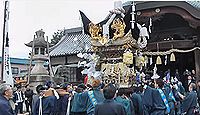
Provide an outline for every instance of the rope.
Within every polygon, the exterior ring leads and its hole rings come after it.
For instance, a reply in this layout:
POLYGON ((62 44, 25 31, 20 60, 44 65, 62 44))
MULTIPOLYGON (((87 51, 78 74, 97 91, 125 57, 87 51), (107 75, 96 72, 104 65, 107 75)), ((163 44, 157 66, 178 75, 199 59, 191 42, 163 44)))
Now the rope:
POLYGON ((191 52, 195 50, 200 50, 200 47, 197 47, 193 48, 189 50, 185 50, 175 49, 171 49, 167 51, 161 52, 160 51, 154 52, 143 52, 143 55, 167 55, 172 53, 173 52, 184 53, 191 52))

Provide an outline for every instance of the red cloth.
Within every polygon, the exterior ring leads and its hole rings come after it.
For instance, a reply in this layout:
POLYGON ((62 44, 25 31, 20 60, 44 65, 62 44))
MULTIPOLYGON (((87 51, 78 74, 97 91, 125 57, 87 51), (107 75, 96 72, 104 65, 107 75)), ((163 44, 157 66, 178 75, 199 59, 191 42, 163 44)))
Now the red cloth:
POLYGON ((84 84, 87 85, 88 78, 87 74, 84 79, 84 84))

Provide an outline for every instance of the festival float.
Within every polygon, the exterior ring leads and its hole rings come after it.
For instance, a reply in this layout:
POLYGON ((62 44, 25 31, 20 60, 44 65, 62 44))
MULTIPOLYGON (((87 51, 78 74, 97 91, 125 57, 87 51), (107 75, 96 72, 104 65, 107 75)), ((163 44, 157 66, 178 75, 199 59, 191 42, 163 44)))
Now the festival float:
POLYGON ((144 76, 142 72, 143 68, 146 66, 148 58, 142 54, 143 51, 147 45, 147 41, 149 38, 148 32, 146 27, 135 22, 135 6, 126 7, 126 11, 122 6, 122 2, 117 0, 114 4, 114 8, 109 14, 106 19, 96 24, 90 21, 83 12, 80 11, 81 16, 83 23, 84 29, 84 33, 89 35, 91 38, 92 49, 92 53, 81 53, 77 54, 78 57, 86 59, 78 63, 79 66, 82 66, 86 68, 82 72, 82 74, 87 74, 89 83, 93 76, 94 77, 101 75, 100 79, 106 84, 109 83, 117 84, 121 87, 128 87, 132 85, 140 82, 144 76))

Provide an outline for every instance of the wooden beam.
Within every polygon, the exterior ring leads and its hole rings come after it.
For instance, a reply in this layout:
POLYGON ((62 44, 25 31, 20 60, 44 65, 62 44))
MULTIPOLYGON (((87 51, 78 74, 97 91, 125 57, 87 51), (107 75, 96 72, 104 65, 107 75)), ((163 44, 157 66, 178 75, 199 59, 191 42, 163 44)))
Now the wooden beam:
POLYGON ((195 62, 195 66, 197 78, 196 79, 197 81, 200 80, 200 50, 196 49, 194 52, 195 62))
POLYGON ((176 49, 184 49, 193 48, 195 44, 194 44, 193 40, 173 40, 169 41, 165 41, 157 42, 149 43, 147 46, 147 50, 153 51, 157 51, 157 45, 158 43, 159 51, 160 51, 172 49, 172 47, 176 49))

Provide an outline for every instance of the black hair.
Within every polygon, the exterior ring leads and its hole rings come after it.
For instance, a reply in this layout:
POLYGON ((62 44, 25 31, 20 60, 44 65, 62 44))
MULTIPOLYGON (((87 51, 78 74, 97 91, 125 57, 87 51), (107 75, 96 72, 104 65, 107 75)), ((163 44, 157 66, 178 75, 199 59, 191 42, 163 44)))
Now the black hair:
POLYGON ((107 99, 111 99, 115 96, 116 90, 116 89, 112 83, 110 83, 106 85, 103 90, 104 98, 107 99))
POLYGON ((78 88, 82 88, 84 91, 87 87, 82 83, 77 86, 78 88))
POLYGON ((190 85, 188 86, 191 86, 193 91, 196 91, 197 88, 195 83, 193 82, 192 82, 188 84, 190 85))
POLYGON ((21 89, 23 87, 21 85, 17 85, 16 87, 17 89, 21 89))
POLYGON ((48 88, 42 85, 38 85, 36 88, 36 92, 39 94, 42 90, 47 90, 48 88))
POLYGON ((157 83, 159 88, 163 88, 164 87, 164 83, 162 79, 156 79, 156 85, 157 83))
POLYGON ((119 88, 117 94, 117 96, 123 96, 121 95, 125 94, 125 88, 119 88))

